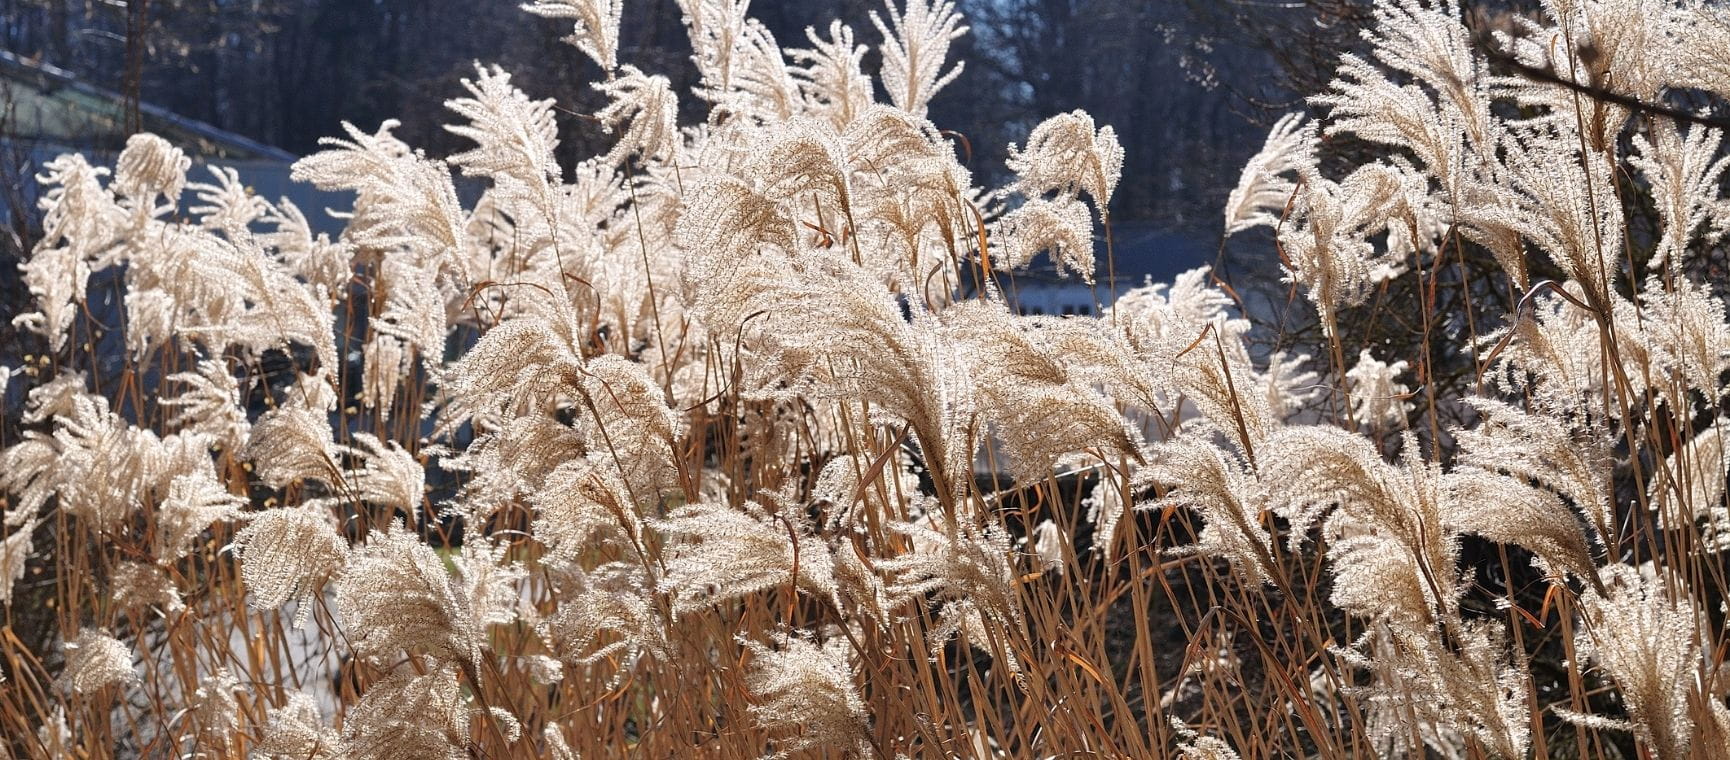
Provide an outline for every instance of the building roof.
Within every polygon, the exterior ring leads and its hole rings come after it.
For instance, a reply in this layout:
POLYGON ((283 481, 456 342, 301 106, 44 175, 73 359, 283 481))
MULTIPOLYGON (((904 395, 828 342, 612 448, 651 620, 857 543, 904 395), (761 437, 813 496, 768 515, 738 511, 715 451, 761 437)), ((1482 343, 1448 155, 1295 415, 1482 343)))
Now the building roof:
MULTIPOLYGON (((130 134, 125 127, 125 97, 82 81, 69 72, 0 49, 0 160, 17 164, 0 167, 0 178, 18 183, 19 197, 0 192, 0 220, 9 224, 20 209, 31 215, 39 189, 35 182, 38 168, 62 153, 83 153, 96 165, 111 164, 130 134), (16 199, 19 209, 10 207, 16 199)), ((143 131, 157 134, 187 153, 192 162, 188 177, 208 182, 210 166, 233 168, 249 191, 272 200, 289 199, 305 213, 313 231, 337 235, 343 228, 342 220, 324 212, 327 207, 346 207, 353 201, 350 193, 322 191, 310 184, 293 181, 291 167, 298 155, 146 103, 139 108, 143 131)), ((181 203, 196 202, 188 196, 181 203)))
MULTIPOLYGON (((125 98, 121 94, 88 83, 62 69, 0 49, 0 128, 11 140, 49 143, 86 149, 117 149, 127 139, 125 98)), ((196 158, 226 161, 268 161, 291 162, 297 157, 286 151, 143 102, 138 107, 144 131, 156 133, 196 158)))
MULTIPOLYGON (((1150 279, 1155 282, 1171 282, 1177 275, 1195 268, 1213 264, 1219 253, 1218 240, 1210 240, 1155 222, 1125 222, 1114 224, 1112 230, 1112 250, 1116 276, 1120 287, 1138 287, 1150 279)), ((1105 272, 1106 243, 1101 239, 1096 242, 1099 276, 1102 280, 1105 272)))

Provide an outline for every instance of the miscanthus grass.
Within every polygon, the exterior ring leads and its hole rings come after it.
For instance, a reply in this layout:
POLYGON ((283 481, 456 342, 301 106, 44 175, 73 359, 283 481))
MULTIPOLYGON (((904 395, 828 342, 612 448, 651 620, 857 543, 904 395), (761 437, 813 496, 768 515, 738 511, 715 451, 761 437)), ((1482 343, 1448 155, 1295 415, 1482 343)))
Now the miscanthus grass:
POLYGON ((1268 228, 1285 277, 1321 327, 1312 354, 1263 351, 1235 293, 1201 270, 1118 295, 1099 316, 1024 316, 1010 309, 1014 273, 1042 255, 1087 284, 1109 278, 1094 252, 1124 160, 1113 130, 1080 111, 1050 117, 1009 151, 1012 183, 980 188, 926 108, 962 69, 946 53, 967 27, 950 2, 907 0, 873 14, 880 76, 867 77, 854 29, 837 21, 784 49, 738 0, 680 0, 702 82, 687 93, 621 59, 619 0, 536 0, 526 11, 573 26, 569 40, 601 66, 611 150, 573 167, 556 162, 555 108, 486 66, 447 105, 470 150, 435 158, 393 137, 394 123, 354 126, 294 167, 298 179, 355 197, 337 239, 311 233, 307 211, 254 195, 230 172, 189 179, 187 155, 157 136, 136 135, 111 169, 69 154, 40 167, 45 234, 21 268, 33 299, 16 319, 45 349, 0 376, 21 387, 23 427, 2 432, 0 752, 19 757, 499 758, 512 757, 1729 758, 1723 553, 1730 545, 1724 412, 1730 356, 1721 237, 1730 227, 1721 126, 1672 96, 1723 106, 1730 90, 1725 11, 1688 0, 1559 0, 1495 23, 1448 0, 1382 0, 1362 57, 1347 55, 1313 113, 1280 120, 1225 206, 1223 235, 1268 228), (1346 344, 1341 325, 1402 276, 1423 286, 1421 351, 1346 344), (1472 274, 1509 309, 1433 302, 1437 278, 1467 277, 1467 248, 1497 269, 1472 274), (1474 381, 1439 388, 1432 366, 1469 355, 1474 381), (457 174, 485 187, 472 204, 459 200, 457 174), (1363 148, 1325 161, 1326 142, 1363 148), (707 114, 681 124, 680 100, 707 114))

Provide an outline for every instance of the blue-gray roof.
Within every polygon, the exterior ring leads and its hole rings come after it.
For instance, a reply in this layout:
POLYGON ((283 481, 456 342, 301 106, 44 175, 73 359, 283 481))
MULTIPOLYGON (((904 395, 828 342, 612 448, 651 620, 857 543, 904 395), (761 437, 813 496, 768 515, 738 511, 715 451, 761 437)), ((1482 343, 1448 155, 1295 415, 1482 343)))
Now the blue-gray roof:
MULTIPOLYGON (((91 84, 62 69, 0 49, 0 102, 7 106, 5 133, 8 139, 17 142, 44 142, 84 149, 119 148, 126 140, 126 99, 120 94, 91 84)), ((156 133, 198 158, 238 161, 293 162, 294 154, 148 103, 140 103, 139 113, 144 131, 156 133)))

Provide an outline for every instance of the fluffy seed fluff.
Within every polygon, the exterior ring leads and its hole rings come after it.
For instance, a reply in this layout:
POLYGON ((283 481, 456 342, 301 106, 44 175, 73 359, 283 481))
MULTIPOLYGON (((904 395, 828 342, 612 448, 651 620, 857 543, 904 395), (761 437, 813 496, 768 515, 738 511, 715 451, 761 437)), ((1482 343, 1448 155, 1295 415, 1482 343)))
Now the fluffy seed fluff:
POLYGON ((820 645, 806 635, 789 635, 778 638, 774 646, 756 641, 742 642, 753 658, 745 680, 754 700, 750 708, 759 725, 777 736, 780 755, 822 747, 847 748, 863 759, 876 757, 870 741, 868 715, 854 682, 848 656, 848 644, 845 638, 830 639, 820 645))

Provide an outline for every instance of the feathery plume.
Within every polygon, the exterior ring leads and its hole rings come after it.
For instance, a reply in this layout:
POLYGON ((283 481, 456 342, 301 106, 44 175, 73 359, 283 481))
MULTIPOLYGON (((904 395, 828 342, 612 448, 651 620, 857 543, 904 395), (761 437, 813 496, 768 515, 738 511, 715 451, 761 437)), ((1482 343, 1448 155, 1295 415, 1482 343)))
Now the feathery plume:
POLYGON ((414 358, 402 341, 375 330, 364 343, 360 399, 363 407, 376 411, 381 422, 388 422, 391 418, 398 391, 405 377, 411 377, 414 370, 414 358))
POLYGON ((1019 664, 1003 638, 1022 623, 1022 611, 1015 592, 1016 577, 1008 558, 1012 549, 1005 531, 994 523, 981 528, 963 524, 947 523, 938 518, 928 522, 895 523, 891 529, 912 541, 912 552, 877 560, 875 567, 890 577, 885 589, 892 604, 902 605, 931 595, 939 605, 936 625, 928 632, 928 643, 934 652, 958 633, 964 633, 974 647, 1000 653, 1007 658, 1005 664, 1011 671, 1019 671, 1019 664))
POLYGON ((743 37, 748 19, 747 13, 751 0, 677 0, 694 52, 693 59, 701 76, 703 96, 712 99, 732 88, 733 55, 743 37))
POLYGON ((1530 486, 1518 479, 1469 468, 1446 476, 1451 507, 1445 517, 1452 529, 1481 536, 1492 541, 1518 545, 1534 553, 1539 563, 1559 580, 1563 571, 1595 583, 1597 572, 1586 533, 1579 517, 1558 497, 1549 491, 1530 486))
POLYGON ((1304 287, 1307 295, 1322 316, 1323 327, 1331 339, 1339 309, 1361 303, 1377 279, 1375 274, 1384 268, 1367 237, 1386 225, 1388 209, 1402 188, 1396 171, 1381 164, 1368 164, 1356 170, 1343 181, 1336 184, 1306 166, 1299 173, 1300 186, 1294 199, 1287 229, 1282 229, 1279 238, 1285 256, 1282 261, 1288 280, 1304 287))
POLYGON ((0 606, 9 609, 12 603, 16 585, 23 577, 34 548, 33 533, 38 524, 37 520, 28 520, 18 525, 0 542, 0 606))
POLYGON ((342 756, 359 760, 410 760, 429 758, 456 760, 468 757, 470 713, 463 701, 462 689, 453 666, 428 660, 415 667, 400 667, 381 681, 371 685, 345 716, 340 745, 342 756))
POLYGON ((108 580, 109 596, 118 609, 127 610, 157 606, 163 614, 174 615, 186 609, 179 590, 158 565, 148 563, 127 561, 118 564, 111 570, 108 580))
POLYGON ((1303 115, 1295 113, 1281 117, 1269 132, 1261 150, 1246 163, 1238 184, 1227 198, 1225 212, 1225 235, 1229 236, 1259 226, 1276 227, 1283 217, 1284 210, 1292 200, 1297 188, 1295 180, 1285 178, 1313 161, 1313 127, 1305 124, 1303 115))
MULTIPOLYGON (((1627 160, 1647 178, 1662 224, 1662 234, 1650 263, 1653 268, 1681 265, 1684 254, 1690 251, 1698 233, 1713 219, 1720 181, 1730 163, 1730 156, 1718 156, 1722 132, 1695 126, 1684 135, 1678 126, 1667 120, 1655 120, 1648 135, 1634 134, 1632 140, 1635 150, 1627 160)), ((1704 242, 1713 242, 1722 230, 1715 230, 1704 242)))
POLYGON ((942 315, 955 352, 967 366, 975 385, 975 399, 979 413, 1009 455, 1012 473, 1019 483, 1046 477, 1061 455, 1096 448, 1103 453, 1139 459, 1137 439, 1117 410, 1082 378, 1072 376, 1055 350, 1043 344, 1030 320, 1018 318, 996 304, 964 303, 947 308, 942 315))
POLYGON ((628 157, 634 154, 649 162, 661 161, 676 162, 683 142, 676 123, 678 102, 666 77, 646 75, 634 66, 626 65, 619 76, 594 86, 609 97, 610 103, 595 115, 610 132, 626 125, 619 140, 602 161, 611 166, 621 166, 628 157))
POLYGON ((255 239, 294 275, 314 288, 336 298, 341 294, 343 284, 353 275, 354 246, 345 241, 332 242, 326 233, 314 233, 304 213, 288 199, 282 198, 260 217, 260 221, 272 225, 272 229, 257 234, 255 239))
POLYGON ((622 652, 634 656, 642 652, 664 660, 669 654, 664 618, 655 610, 653 589, 642 567, 634 563, 606 563, 590 572, 574 572, 575 578, 561 583, 562 594, 559 607, 538 626, 537 631, 563 658, 580 664, 596 662, 622 652))
POLYGON ((426 487, 424 467, 414 456, 395 441, 382 441, 372 434, 356 432, 352 438, 361 445, 355 448, 344 448, 345 452, 358 457, 362 464, 358 472, 351 470, 346 482, 353 488, 353 496, 362 501, 405 511, 411 522, 417 520, 426 487))
MULTIPOLYGON (((1702 656, 1698 636, 1699 615, 1689 600, 1673 598, 1662 580, 1627 565, 1617 564, 1604 568, 1601 578, 1608 595, 1587 594, 1582 597, 1583 625, 1578 629, 1577 644, 1583 655, 1612 677, 1628 710, 1630 727, 1664 760, 1688 758, 1694 725, 1687 706, 1702 656)), ((1600 716, 1563 715, 1576 721, 1590 723, 1601 720, 1600 716)))
POLYGON ((376 334, 392 337, 415 349, 424 367, 434 366, 444 357, 448 330, 445 303, 432 271, 416 264, 406 256, 393 252, 385 256, 375 282, 383 296, 384 304, 377 319, 370 323, 376 334))
MULTIPOLYGON (((472 97, 447 100, 445 106, 468 120, 467 124, 445 126, 447 131, 477 143, 479 147, 451 156, 449 161, 471 176, 508 177, 528 187, 543 187, 549 178, 556 179, 561 173, 553 155, 558 143, 552 99, 532 100, 510 83, 510 75, 497 66, 489 68, 476 64, 476 80, 463 79, 462 84, 472 97)), ((614 21, 616 33, 618 0, 614 0, 614 21)))
POLYGON ((883 85, 894 105, 918 117, 924 117, 929 102, 937 92, 957 78, 965 67, 960 61, 947 71, 943 71, 950 44, 968 31, 968 27, 961 26, 962 16, 954 10, 954 3, 947 0, 905 0, 903 9, 896 9, 893 0, 885 0, 890 23, 886 24, 876 11, 871 11, 870 19, 885 39, 878 49, 883 59, 881 77, 883 85))
POLYGON ((351 634, 351 643, 356 653, 383 663, 403 652, 431 654, 445 660, 470 663, 476 667, 486 645, 485 630, 488 621, 476 615, 473 601, 463 588, 463 577, 453 577, 436 552, 414 533, 394 522, 387 531, 373 531, 366 546, 355 549, 336 585, 336 609, 351 634))
POLYGON ((1457 432, 1460 463, 1536 482, 1566 498, 1577 509, 1584 513, 1599 538, 1612 535, 1615 501, 1610 478, 1613 460, 1608 444, 1599 432, 1591 430, 1577 432, 1555 416, 1526 413, 1508 404, 1488 399, 1471 399, 1467 402, 1483 417, 1477 427, 1457 432))
POLYGON ((1178 733, 1181 740, 1178 747, 1180 760, 1240 760, 1240 756, 1231 747, 1228 743, 1215 737, 1203 736, 1173 715, 1170 720, 1173 727, 1178 733))
POLYGON ((1086 517, 1094 527, 1093 547, 1095 551, 1101 552, 1108 562, 1115 559, 1116 535, 1118 525, 1124 516, 1128 514, 1130 505, 1124 499, 1121 485, 1108 477, 1101 477, 1084 500, 1087 511, 1086 517))
POLYGON ((65 666, 57 683, 64 691, 76 694, 86 694, 98 691, 107 687, 131 683, 139 679, 133 668, 133 653, 127 646, 106 632, 87 627, 73 641, 64 642, 65 666))
POLYGON ((241 689, 239 681, 227 667, 222 667, 200 680, 199 685, 192 696, 193 713, 202 728, 220 741, 225 742, 239 730, 242 718, 241 707, 234 694, 241 689))
POLYGON ((753 698, 751 711, 763 729, 783 737, 777 744, 781 756, 804 750, 825 747, 846 747, 862 758, 875 758, 869 735, 869 715, 855 685, 847 657, 847 640, 839 637, 818 645, 807 635, 778 636, 775 647, 752 641, 741 642, 754 657, 745 679, 753 698))
POLYGON ((790 504, 777 509, 749 501, 739 510, 724 504, 697 504, 678 508, 655 526, 668 538, 668 560, 658 588, 672 596, 673 613, 682 615, 701 610, 721 601, 736 598, 789 583, 810 594, 831 599, 838 609, 841 605, 830 547, 813 533, 800 508, 790 504))
POLYGON ((141 204, 137 211, 154 214, 154 197, 160 194, 170 207, 177 203, 186 182, 186 173, 191 165, 191 159, 181 150, 159 136, 147 132, 131 135, 117 160, 113 186, 114 191, 141 204))
POLYGON ((1618 300, 1615 305, 1620 341, 1636 345, 1648 352, 1654 374, 1676 377, 1684 386, 1698 391, 1709 399, 1722 398, 1730 388, 1720 384, 1719 379, 1730 366, 1730 322, 1727 318, 1725 301, 1708 288, 1684 277, 1677 277, 1672 286, 1665 286, 1657 277, 1650 280, 1641 295, 1643 313, 1637 311, 1632 303, 1618 300))
POLYGON ((642 535, 642 522, 635 502, 626 483, 614 468, 599 464, 588 458, 577 458, 559 465, 546 476, 542 487, 530 493, 529 500, 535 510, 534 534, 548 547, 553 557, 573 562, 577 557, 603 543, 627 546, 642 535))
POLYGON ((1077 110, 1049 118, 1037 126, 1028 137, 1025 149, 1010 145, 1006 165, 1017 174, 1019 189, 1031 199, 1053 191, 1071 199, 1082 192, 1087 193, 1100 215, 1108 220, 1110 199, 1121 176, 1124 153, 1111 126, 1096 129, 1092 116, 1084 111, 1077 110))
POLYGON ((1405 423, 1412 406, 1406 400, 1413 390, 1395 379, 1407 370, 1407 363, 1403 360, 1390 363, 1380 361, 1366 348, 1361 351, 1357 361, 1346 374, 1351 388, 1352 411, 1359 424, 1369 428, 1397 428, 1405 423))
POLYGON ((249 604, 257 609, 275 609, 291 601, 296 603, 296 626, 303 622, 310 609, 306 603, 326 578, 340 570, 348 558, 348 546, 332 525, 329 516, 312 509, 296 508, 276 508, 259 513, 234 536, 233 549, 241 564, 241 578, 250 592, 249 604))
POLYGON ((191 213, 197 216, 202 227, 221 233, 234 240, 250 237, 250 226, 269 212, 271 207, 268 201, 252 193, 250 189, 240 178, 238 171, 230 167, 208 167, 214 181, 207 183, 190 183, 187 187, 195 191, 195 196, 201 204, 190 208, 191 213))
POLYGON ((998 269, 1007 270, 1025 267, 1041 252, 1050 251, 1057 269, 1073 272, 1090 284, 1094 281, 1095 259, 1093 245, 1093 218, 1087 206, 1074 199, 1060 199, 1056 201, 1033 199, 1007 213, 994 224, 991 237, 999 242, 994 264, 998 269))
POLYGON ((1261 522, 1265 490, 1238 458, 1203 440, 1180 438, 1154 446, 1147 477, 1170 484, 1164 497, 1147 505, 1149 509, 1177 506, 1188 507, 1200 513, 1205 521, 1193 551, 1205 555, 1225 557, 1242 577, 1257 583, 1273 583, 1271 538, 1261 522))
POLYGON ((1699 525, 1706 547, 1714 553, 1730 546, 1730 507, 1725 498, 1730 478, 1730 446, 1726 446, 1726 427, 1730 425, 1730 419, 1719 417, 1705 424, 1695 436, 1667 457, 1661 471, 1665 476, 1653 478, 1649 488, 1653 509, 1666 517, 1678 509, 1699 525))
POLYGON ((265 726, 253 751, 257 756, 271 760, 334 760, 341 756, 341 741, 337 733, 328 727, 320 717, 318 705, 314 698, 304 692, 290 692, 285 705, 269 710, 265 726))
POLYGON ((302 398, 299 393, 291 393, 287 404, 264 414, 253 427, 243 454, 244 458, 254 463, 256 472, 262 481, 273 488, 284 488, 304 480, 314 480, 330 484, 339 484, 343 480, 336 462, 338 452, 332 440, 334 436, 328 414, 321 406, 312 405, 316 400, 302 398))
POLYGON ((185 389, 179 395, 161 400, 162 405, 175 410, 166 423, 172 428, 207 435, 230 451, 239 451, 251 436, 251 427, 241 403, 239 383, 224 361, 217 359, 203 359, 197 363, 195 371, 176 373, 167 377, 168 381, 181 384, 185 389))
POLYGON ((1042 571, 1053 572, 1062 575, 1065 571, 1065 562, 1063 546, 1071 542, 1064 535, 1063 530, 1048 518, 1040 522, 1029 535, 1032 553, 1042 571))
POLYGON ((82 303, 91 271, 91 263, 117 239, 125 212, 116 205, 100 179, 109 172, 89 165, 80 155, 63 155, 42 165, 46 171, 35 178, 44 189, 38 204, 44 209, 42 236, 27 261, 19 265, 36 310, 18 314, 12 324, 48 338, 50 350, 62 350, 77 314, 75 304, 82 303))
POLYGON ((610 72, 618 68, 617 57, 623 0, 533 0, 521 6, 523 10, 538 16, 555 19, 574 19, 575 25, 572 33, 564 40, 580 49, 604 70, 610 72))
POLYGON ((414 253, 416 260, 465 285, 475 279, 463 255, 465 218, 447 164, 420 156, 390 133, 400 124, 388 119, 372 135, 344 122, 349 139, 324 138, 319 143, 330 148, 300 159, 292 166, 292 178, 326 190, 356 191, 358 195, 344 235, 345 241, 359 248, 387 249, 402 247, 414 253))
POLYGON ((868 48, 856 44, 853 29, 837 20, 829 24, 827 41, 820 37, 814 28, 807 27, 805 33, 813 48, 788 50, 788 54, 794 61, 803 63, 792 72, 809 99, 822 105, 837 128, 844 128, 866 109, 871 107, 874 100, 871 82, 862 71, 862 60, 868 48))

